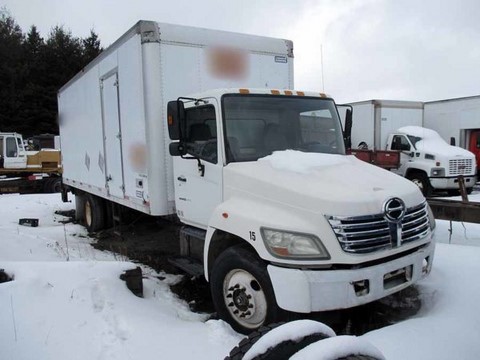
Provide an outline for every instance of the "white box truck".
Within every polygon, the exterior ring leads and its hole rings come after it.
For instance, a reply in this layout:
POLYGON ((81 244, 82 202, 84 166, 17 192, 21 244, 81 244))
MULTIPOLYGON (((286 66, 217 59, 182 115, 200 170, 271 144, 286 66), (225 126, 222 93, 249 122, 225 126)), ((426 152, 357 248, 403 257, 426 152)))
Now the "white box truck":
POLYGON ((378 100, 351 103, 354 119, 351 131, 351 139, 352 147, 400 151, 400 166, 390 170, 409 179, 419 186, 424 195, 429 195, 436 190, 446 191, 454 196, 459 194, 459 175, 463 176, 467 192, 471 193, 476 181, 476 164, 474 154, 459 147, 451 146, 446 142, 434 131, 422 127, 424 118, 424 104, 420 102, 378 100))
POLYGON ((411 285, 430 272, 434 251, 434 220, 425 199, 415 185, 394 174, 345 155, 341 125, 334 101, 321 93, 293 91, 293 62, 292 43, 285 40, 141 21, 63 87, 59 93, 59 119, 63 153, 64 183, 76 196, 77 208, 90 231, 104 227, 106 210, 112 204, 118 204, 156 216, 176 215, 183 224, 179 241, 185 269, 194 273, 199 265, 203 275, 210 283, 213 300, 219 315, 239 331, 248 332, 281 318, 285 311, 301 313, 347 308, 377 300, 411 285))

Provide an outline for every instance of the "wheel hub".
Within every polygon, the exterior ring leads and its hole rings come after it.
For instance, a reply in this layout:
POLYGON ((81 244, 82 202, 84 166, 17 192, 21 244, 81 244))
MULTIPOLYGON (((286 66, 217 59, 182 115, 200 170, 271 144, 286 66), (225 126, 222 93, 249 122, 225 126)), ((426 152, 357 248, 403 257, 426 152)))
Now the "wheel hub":
POLYGON ((227 298, 229 294, 233 300, 233 304, 230 306, 235 306, 238 310, 245 313, 249 308, 253 308, 253 300, 251 305, 250 301, 252 298, 252 296, 246 293, 246 288, 242 287, 238 284, 237 283, 236 287, 231 288, 232 290, 229 289, 229 293, 227 296, 227 298))
POLYGON ((239 323, 248 328, 254 328, 262 324, 266 317, 267 305, 265 295, 256 279, 249 273, 243 270, 236 269, 230 272, 226 277, 224 283, 224 295, 225 303, 229 312, 239 323))

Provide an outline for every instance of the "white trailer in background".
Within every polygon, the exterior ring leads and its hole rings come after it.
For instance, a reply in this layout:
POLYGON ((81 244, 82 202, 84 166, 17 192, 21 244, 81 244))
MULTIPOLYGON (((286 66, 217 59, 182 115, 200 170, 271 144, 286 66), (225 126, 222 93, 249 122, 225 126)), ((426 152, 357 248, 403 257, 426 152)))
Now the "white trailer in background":
POLYGON ((107 208, 123 206, 158 216, 176 214, 184 225, 180 233, 180 258, 175 263, 193 274, 204 276, 209 282, 214 303, 219 315, 239 331, 248 332, 281 319, 284 310, 301 313, 347 308, 373 301, 408 287, 430 272, 434 251, 434 220, 425 199, 416 186, 402 178, 346 155, 336 103, 324 94, 290 90, 293 86, 293 62, 292 43, 285 40, 141 21, 110 47, 60 90, 58 97, 65 183, 75 194, 79 211, 90 231, 104 227, 107 208))
POLYGON ((440 138, 437 134, 423 127, 424 121, 424 104, 420 102, 376 100, 351 103, 353 110, 353 121, 351 133, 352 148, 368 147, 370 149, 401 151, 399 168, 391 170, 411 180, 418 185, 424 194, 428 195, 434 190, 445 190, 452 194, 458 194, 459 189, 458 176, 463 175, 467 191, 471 192, 476 181, 476 167, 473 154, 460 148, 451 146, 440 138))
POLYGON ((478 170, 480 163, 480 96, 466 97, 428 102, 424 102, 424 126, 438 132, 445 140, 450 142, 454 139, 455 144, 475 154, 478 170))

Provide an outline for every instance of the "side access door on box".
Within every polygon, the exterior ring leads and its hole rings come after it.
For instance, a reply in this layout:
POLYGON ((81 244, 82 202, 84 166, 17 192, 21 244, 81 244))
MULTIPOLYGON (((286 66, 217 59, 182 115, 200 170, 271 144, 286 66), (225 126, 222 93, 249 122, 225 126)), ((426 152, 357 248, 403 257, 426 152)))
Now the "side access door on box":
POLYGON ((122 144, 122 139, 119 103, 119 90, 118 73, 114 72, 108 74, 101 79, 101 86, 102 114, 104 138, 105 167, 106 181, 106 186, 110 195, 120 198, 124 198, 125 189, 124 184, 122 144))

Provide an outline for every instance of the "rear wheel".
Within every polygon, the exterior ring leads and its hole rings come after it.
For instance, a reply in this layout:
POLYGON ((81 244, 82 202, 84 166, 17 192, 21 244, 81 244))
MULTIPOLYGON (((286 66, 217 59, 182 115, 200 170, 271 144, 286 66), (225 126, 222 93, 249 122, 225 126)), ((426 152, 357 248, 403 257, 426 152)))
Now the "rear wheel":
POLYGON ((257 255, 241 246, 234 246, 224 251, 215 261, 210 279, 213 302, 220 318, 228 322, 235 330, 247 334, 266 324, 279 321, 284 312, 277 305, 269 276, 265 264, 257 255))
POLYGON ((408 174, 407 178, 411 181, 418 186, 424 196, 428 196, 431 195, 433 189, 427 176, 424 172, 413 172, 409 174, 408 174))
POLYGON ((54 177, 56 178, 52 178, 50 185, 50 192, 55 193, 57 193, 61 192, 62 186, 62 179, 59 177, 54 177))
POLYGON ((88 231, 89 232, 95 232, 104 228, 105 226, 105 221, 104 200, 96 196, 90 194, 86 194, 84 198, 83 207, 83 218, 84 224, 88 231))

